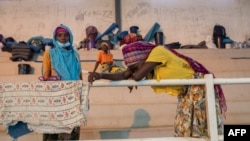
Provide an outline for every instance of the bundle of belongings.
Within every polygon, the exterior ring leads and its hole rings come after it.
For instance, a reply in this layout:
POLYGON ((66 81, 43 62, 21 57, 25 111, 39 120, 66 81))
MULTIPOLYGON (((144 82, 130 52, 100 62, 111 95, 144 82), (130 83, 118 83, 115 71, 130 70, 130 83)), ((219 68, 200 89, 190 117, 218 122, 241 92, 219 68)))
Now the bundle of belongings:
POLYGON ((12 48, 11 55, 12 53, 12 57, 9 58, 13 61, 20 61, 25 60, 23 61, 28 61, 32 60, 33 56, 33 53, 31 49, 28 44, 24 42, 20 42, 20 43, 12 45, 11 50, 12 48))
POLYGON ((53 46, 52 41, 53 40, 49 38, 45 38, 41 36, 35 36, 28 39, 26 43, 26 41, 21 41, 17 42, 13 37, 9 37, 5 38, 0 33, 0 42, 1 42, 3 46, 2 46, 1 50, 6 52, 10 52, 12 55, 13 56, 9 58, 13 61, 28 61, 32 60, 34 54, 36 53, 40 53, 41 50, 45 51, 45 45, 53 46))
POLYGON ((138 33, 139 27, 137 26, 131 26, 130 28, 130 32, 126 31, 122 31, 119 35, 120 45, 128 44, 138 41, 142 41, 143 39, 142 35, 138 33))
MULTIPOLYGON (((111 46, 110 45, 110 49, 114 49, 114 45, 118 42, 118 36, 117 34, 119 30, 119 25, 116 23, 112 23, 104 32, 96 37, 95 42, 95 43, 99 42, 99 43, 103 41, 101 40, 106 40, 103 38, 107 38, 106 42, 107 40, 111 46)), ((97 49, 101 49, 97 47, 99 47, 100 46, 96 46, 97 49)))
POLYGON ((5 52, 11 52, 12 51, 11 46, 16 43, 15 39, 13 37, 9 37, 5 38, 2 36, 1 38, 1 42, 3 46, 2 46, 1 50, 5 52))
POLYGON ((44 38, 41 36, 35 36, 28 39, 27 43, 26 41, 21 41, 17 42, 13 37, 9 37, 5 38, 3 36, 2 42, 4 46, 2 47, 2 51, 12 52, 12 46, 14 46, 20 44, 23 46, 24 46, 24 44, 28 45, 34 53, 39 53, 41 49, 43 49, 45 45, 45 43, 49 44, 46 42, 48 42, 46 38, 44 38))
POLYGON ((50 46, 54 45, 52 43, 52 39, 46 38, 45 38, 42 36, 33 36, 35 37, 30 37, 32 38, 28 39, 27 43, 32 50, 33 52, 38 53, 42 50, 44 51, 45 49, 45 45, 50 45, 50 46))

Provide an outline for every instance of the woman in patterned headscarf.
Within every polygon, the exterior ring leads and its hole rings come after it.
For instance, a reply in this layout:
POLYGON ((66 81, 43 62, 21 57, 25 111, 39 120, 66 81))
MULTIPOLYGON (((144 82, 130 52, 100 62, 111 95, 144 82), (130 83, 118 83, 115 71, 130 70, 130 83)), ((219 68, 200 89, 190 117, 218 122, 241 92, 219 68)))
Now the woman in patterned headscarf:
MULTIPOLYGON (((166 47, 162 45, 157 46, 149 43, 140 41, 138 42, 131 43, 123 47, 122 51, 124 59, 124 62, 127 66, 127 70, 121 73, 111 74, 93 73, 95 72, 89 74, 88 81, 91 83, 96 80, 101 79, 116 80, 120 80, 133 79, 137 81, 144 79, 142 78, 152 79, 156 79, 158 82, 162 79, 180 79, 203 78, 204 74, 209 73, 201 64, 195 61, 190 58, 180 54, 173 50, 166 47)), ((175 132, 175 136, 182 137, 184 136, 193 137, 207 136, 206 110, 205 99, 205 86, 199 85, 181 86, 151 86, 156 94, 165 93, 178 97, 178 102, 176 115, 174 125, 175 132)), ((219 135, 223 135, 223 118, 222 114, 226 111, 226 106, 224 96, 222 90, 219 85, 215 86, 216 110, 218 133, 219 135)))
MULTIPOLYGON (((73 43, 73 36, 70 29, 66 26, 61 24, 54 30, 53 37, 53 48, 44 52, 43 59, 43 80, 48 81, 53 77, 55 78, 59 78, 59 80, 80 80, 82 79, 81 70, 81 66, 79 57, 78 53, 72 43, 73 43)), ((60 140, 79 140, 80 132, 80 127, 75 127, 71 133, 49 134, 44 134, 43 137, 43 141, 60 140)))

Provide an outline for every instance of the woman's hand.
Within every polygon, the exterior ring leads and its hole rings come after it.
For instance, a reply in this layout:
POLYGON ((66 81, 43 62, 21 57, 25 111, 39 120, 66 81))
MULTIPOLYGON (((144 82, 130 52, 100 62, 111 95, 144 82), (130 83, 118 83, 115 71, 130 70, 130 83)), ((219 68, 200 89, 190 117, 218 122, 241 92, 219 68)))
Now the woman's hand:
POLYGON ((88 82, 92 83, 93 82, 96 80, 101 79, 101 75, 99 73, 93 72, 89 72, 88 78, 88 82))
MULTIPOLYGON (((133 90, 134 88, 135 87, 136 90, 137 88, 137 86, 133 86, 128 86, 130 94, 133 90)), ((130 77, 128 80, 132 80, 134 79, 130 77)))
POLYGON ((134 87, 135 87, 136 90, 137 88, 137 86, 129 86, 128 87, 130 91, 130 93, 131 93, 134 87))

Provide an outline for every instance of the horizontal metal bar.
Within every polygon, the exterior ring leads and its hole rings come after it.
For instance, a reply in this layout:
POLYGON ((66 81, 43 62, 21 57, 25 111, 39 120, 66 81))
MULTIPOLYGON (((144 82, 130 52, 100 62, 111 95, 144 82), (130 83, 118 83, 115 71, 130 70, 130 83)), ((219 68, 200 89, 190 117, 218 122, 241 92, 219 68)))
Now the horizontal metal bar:
MULTIPOLYGON (((92 86, 95 87, 104 87, 108 86, 112 87, 129 86, 154 86, 173 85, 191 85, 195 84, 197 85, 206 83, 206 80, 204 79, 163 79, 159 81, 153 80, 140 80, 142 81, 126 80, 113 81, 105 80, 98 80, 94 82, 93 82, 92 86)), ((214 78, 214 84, 250 84, 250 78, 214 78)), ((210 75, 212 74, 208 74, 206 75, 210 75)))
POLYGON ((166 79, 158 81, 154 80, 143 80, 139 81, 129 80, 109 81, 103 80, 98 80, 94 82, 93 82, 92 86, 97 87, 104 87, 108 86, 113 87, 118 86, 155 86, 172 85, 183 85, 200 84, 205 84, 205 80, 203 79, 185 79, 167 80, 166 79))
POLYGON ((214 84, 250 84, 250 78, 215 78, 214 80, 214 84))

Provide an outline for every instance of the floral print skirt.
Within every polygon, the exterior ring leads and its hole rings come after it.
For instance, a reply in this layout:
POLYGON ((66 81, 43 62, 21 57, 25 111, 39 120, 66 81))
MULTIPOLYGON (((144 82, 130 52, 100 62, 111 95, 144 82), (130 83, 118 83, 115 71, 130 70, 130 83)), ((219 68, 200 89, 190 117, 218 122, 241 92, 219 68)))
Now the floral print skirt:
MULTIPOLYGON (((175 136, 180 137, 188 136, 189 137, 196 137, 207 136, 208 134, 207 127, 206 110, 206 106, 205 93, 206 89, 204 85, 192 85, 184 87, 184 92, 178 96, 178 100, 177 111, 174 124, 175 134, 175 136)), ((219 135, 223 135, 223 126, 224 126, 222 113, 219 104, 218 95, 215 91, 215 101, 217 122, 218 132, 219 135)), ((196 73, 195 78, 203 78, 203 75, 199 73, 196 73)))
POLYGON ((80 127, 75 127, 70 134, 66 133, 52 134, 43 134, 43 141, 53 141, 64 140, 68 140, 66 141, 71 140, 79 140, 80 136, 80 127))

